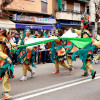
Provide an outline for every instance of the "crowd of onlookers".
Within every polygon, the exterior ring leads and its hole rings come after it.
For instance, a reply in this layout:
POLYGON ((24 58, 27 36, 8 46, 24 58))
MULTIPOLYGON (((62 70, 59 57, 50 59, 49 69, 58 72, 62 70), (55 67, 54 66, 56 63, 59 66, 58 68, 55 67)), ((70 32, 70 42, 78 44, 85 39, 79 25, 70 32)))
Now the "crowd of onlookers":
MULTIPOLYGON (((41 63, 45 64, 43 63, 47 63, 51 62, 50 56, 50 52, 49 49, 51 46, 51 44, 49 43, 45 44, 42 44, 38 45, 38 46, 35 51, 35 58, 34 62, 39 64, 41 63)), ((15 43, 18 44, 18 43, 21 39, 22 35, 21 37, 21 33, 20 35, 17 31, 11 31, 10 35, 11 33, 11 37, 10 41, 11 43, 15 43)), ((41 33, 40 31, 40 33, 37 31, 36 31, 32 34, 30 34, 30 37, 37 38, 44 38, 45 37, 42 31, 41 33)), ((48 37, 53 36, 61 36, 63 32, 60 30, 61 31, 57 30, 56 30, 55 29, 54 34, 51 34, 47 35, 48 37)), ((18 64, 17 61, 17 56, 16 58, 17 55, 15 51, 13 54, 13 60, 12 58, 14 65, 18 64)), ((12 49, 18 49, 16 47, 12 49)), ((66 31, 67 30, 64 30, 64 34, 66 31)), ((45 29, 44 31, 46 33, 45 29)))

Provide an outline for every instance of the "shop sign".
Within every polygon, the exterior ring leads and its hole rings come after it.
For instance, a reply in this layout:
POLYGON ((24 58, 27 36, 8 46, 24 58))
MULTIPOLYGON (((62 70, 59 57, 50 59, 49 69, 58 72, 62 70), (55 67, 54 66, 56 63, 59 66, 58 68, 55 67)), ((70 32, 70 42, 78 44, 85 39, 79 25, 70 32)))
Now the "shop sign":
POLYGON ((50 24, 56 24, 56 22, 55 18, 51 18, 37 17, 27 16, 23 16, 15 14, 13 15, 13 19, 14 21, 27 22, 32 22, 37 23, 50 24))
POLYGON ((27 27, 31 29, 53 29, 53 26, 51 25, 46 26, 48 25, 37 25, 25 24, 16 24, 16 28, 20 28, 25 29, 27 27))
MULTIPOLYGON (((81 24, 81 22, 79 21, 65 20, 59 20, 58 22, 62 25, 67 25, 80 26, 81 24)), ((92 26, 92 27, 96 24, 93 22, 92 21, 90 26, 92 26)))

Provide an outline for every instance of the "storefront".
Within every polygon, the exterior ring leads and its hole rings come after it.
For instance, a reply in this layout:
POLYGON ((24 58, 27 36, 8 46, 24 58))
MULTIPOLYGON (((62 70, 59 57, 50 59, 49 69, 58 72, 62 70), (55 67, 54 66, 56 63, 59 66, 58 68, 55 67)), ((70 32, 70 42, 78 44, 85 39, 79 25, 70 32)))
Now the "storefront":
MULTIPOLYGON (((60 24, 59 27, 61 24, 61 28, 64 29, 68 29, 72 27, 72 28, 76 29, 80 29, 81 22, 80 21, 68 20, 58 20, 58 24, 60 24)), ((91 22, 90 30, 92 34, 94 32, 94 28, 95 24, 94 22, 91 22)))
POLYGON ((38 17, 28 16, 23 16, 15 14, 14 13, 13 18, 12 20, 16 23, 15 27, 16 25, 16 29, 22 33, 23 30, 27 27, 31 29, 31 34, 34 34, 35 31, 41 32, 41 30, 47 30, 47 34, 53 33, 54 27, 55 29, 56 20, 53 18, 38 17))

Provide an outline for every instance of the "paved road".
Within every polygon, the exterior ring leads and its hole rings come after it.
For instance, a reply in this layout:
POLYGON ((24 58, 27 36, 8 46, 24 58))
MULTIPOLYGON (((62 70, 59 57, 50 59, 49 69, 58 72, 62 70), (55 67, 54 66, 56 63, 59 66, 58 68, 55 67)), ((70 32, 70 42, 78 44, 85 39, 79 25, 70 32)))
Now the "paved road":
MULTIPOLYGON (((15 79, 11 80, 11 90, 10 94, 14 97, 15 100, 62 100, 60 99, 65 100, 100 100, 100 80, 100 64, 93 64, 94 68, 97 72, 97 79, 93 80, 92 80, 90 75, 87 77, 82 77, 81 74, 83 71, 79 68, 81 68, 82 64, 81 60, 77 59, 77 62, 74 62, 73 64, 75 68, 75 69, 71 75, 68 75, 68 70, 62 67, 60 67, 61 73, 60 73, 56 75, 52 74, 53 71, 55 71, 55 68, 53 63, 41 64, 37 65, 36 73, 34 77, 35 78, 30 78, 30 74, 28 71, 28 80, 26 81, 19 81, 19 80, 22 76, 22 65, 19 65, 15 66, 15 79)), ((0 94, 2 93, 1 89, 2 83, 2 81, 0 81, 0 94)), ((2 98, 1 94, 0 97, 1 98, 2 98)), ((32 69, 34 69, 33 67, 32 69)))

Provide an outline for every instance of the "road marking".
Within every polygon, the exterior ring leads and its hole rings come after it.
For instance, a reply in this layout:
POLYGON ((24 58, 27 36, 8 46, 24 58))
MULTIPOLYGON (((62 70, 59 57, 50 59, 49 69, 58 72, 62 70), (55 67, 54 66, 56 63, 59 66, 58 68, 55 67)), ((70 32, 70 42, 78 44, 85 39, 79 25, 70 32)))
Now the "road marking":
MULTIPOLYGON (((14 98, 19 97, 24 95, 28 95, 29 94, 38 92, 42 91, 53 88, 64 85, 72 83, 83 80, 90 78, 91 78, 91 76, 87 76, 89 77, 86 77, 74 80, 66 82, 61 83, 54 85, 42 88, 35 90, 23 93, 15 95, 15 96, 12 97, 14 98)), ((98 76, 100 76, 100 74, 95 75, 98 76)))
MULTIPOLYGON (((54 85, 42 88, 35 90, 23 93, 15 95, 15 96, 12 97, 14 98, 18 98, 18 97, 30 94, 42 91, 53 88, 58 87, 64 85, 73 83, 79 81, 85 80, 91 78, 91 76, 87 77, 86 77, 74 80, 66 82, 61 83, 54 85)), ((99 76, 100 76, 100 74, 97 74, 96 77, 99 76)))
MULTIPOLYGON (((77 82, 65 85, 53 88, 54 89, 44 90, 44 91, 33 94, 26 96, 22 96, 24 97, 13 99, 16 100, 24 100, 38 96, 42 95, 56 91, 66 88, 70 87, 84 83, 91 81, 92 81, 92 79, 88 79, 84 80, 77 82)), ((94 80, 96 79, 100 79, 100 76, 97 76, 94 80)))

